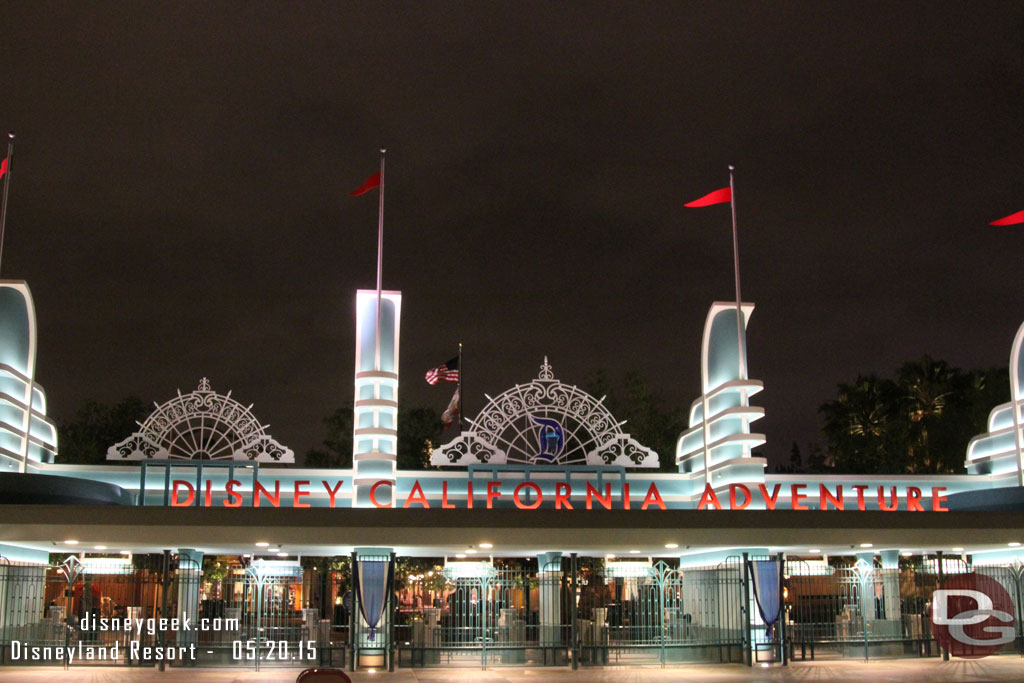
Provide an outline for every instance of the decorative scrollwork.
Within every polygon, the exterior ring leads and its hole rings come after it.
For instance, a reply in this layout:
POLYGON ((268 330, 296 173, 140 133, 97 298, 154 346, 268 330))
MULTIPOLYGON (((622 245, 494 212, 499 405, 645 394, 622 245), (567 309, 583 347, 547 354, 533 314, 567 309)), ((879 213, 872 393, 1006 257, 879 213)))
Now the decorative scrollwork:
POLYGON ((436 464, 457 465, 488 464, 497 458, 503 458, 505 454, 492 445, 481 440, 471 434, 467 433, 434 452, 440 454, 440 458, 432 455, 432 463, 436 464), (446 459, 448 462, 438 463, 433 461, 437 459, 446 459))
POLYGON ((497 464, 536 464, 644 467, 658 467, 658 455, 619 430, 623 424, 615 420, 603 403, 577 387, 564 384, 556 379, 551 366, 545 356, 538 378, 527 384, 517 385, 489 401, 477 417, 470 421, 472 429, 434 451, 430 463, 436 466, 461 466, 484 463, 497 464))
POLYGON ((157 444, 152 442, 143 434, 136 433, 114 446, 118 455, 123 459, 133 460, 156 459, 167 459, 170 455, 157 444))
POLYGON ((84 570, 84 565, 78 557, 70 554, 60 565, 60 569, 64 575, 64 577, 69 586, 73 586, 81 576, 84 570))
POLYGON ((284 457, 292 452, 268 435, 263 434, 255 441, 246 446, 235 454, 234 459, 246 459, 251 461, 268 462, 281 462, 284 457), (238 457, 240 453, 242 457, 238 457))
POLYGON ((212 390, 208 379, 203 378, 194 392, 176 397, 156 407, 154 411, 140 426, 140 430, 107 450, 107 460, 181 459, 186 460, 234 460, 289 463, 294 462, 294 452, 266 434, 264 427, 251 412, 251 405, 247 408, 231 398, 231 392, 223 396, 212 390))
POLYGON ((641 445, 627 435, 623 436, 594 450, 594 458, 607 465, 614 465, 630 467, 640 467, 657 466, 657 455, 652 450, 641 445), (646 464, 648 460, 653 461, 654 465, 646 464))

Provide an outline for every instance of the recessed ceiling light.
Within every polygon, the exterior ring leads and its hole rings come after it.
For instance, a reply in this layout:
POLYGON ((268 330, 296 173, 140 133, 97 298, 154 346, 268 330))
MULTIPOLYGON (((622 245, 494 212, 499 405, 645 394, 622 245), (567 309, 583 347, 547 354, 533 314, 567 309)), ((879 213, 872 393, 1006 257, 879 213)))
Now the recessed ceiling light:
POLYGON ((121 549, 120 554, 125 555, 130 555, 132 551, 128 550, 122 550, 121 549))
POLYGON ((821 553, 821 550, 812 548, 808 552, 815 554, 821 553))
POLYGON ((642 551, 634 549, 629 551, 630 554, 638 554, 642 551))
POLYGON ((872 548, 873 546, 873 544, 869 543, 861 543, 860 546, 862 548, 872 548))
POLYGON ((680 546, 676 543, 666 543, 665 546, 666 549, 675 549, 679 547, 680 546))
POLYGON ((466 552, 468 554, 476 554, 478 551, 476 549, 470 548, 471 549, 467 549, 466 552))
POLYGON ((954 552, 963 552, 965 548, 961 547, 955 547, 951 549, 954 552))
POLYGON ((103 545, 96 545, 95 547, 94 545, 94 550, 106 550, 107 548, 107 546, 103 545))
POLYGON ((479 547, 483 549, 489 549, 493 548, 493 544, 485 542, 486 543, 481 543, 480 542, 479 547))
POLYGON ((467 555, 463 553, 459 553, 454 556, 458 559, 464 559, 466 556, 467 555))
POLYGON ((289 553, 285 552, 278 552, 277 555, 279 557, 287 557, 289 553))
POLYGON ((73 539, 69 539, 65 541, 65 544, 70 545, 77 545, 78 541, 73 539))
POLYGON ((270 544, 268 542, 264 542, 260 541, 262 542, 256 542, 255 545, 257 547, 269 547, 270 544))
POLYGON ((608 559, 613 559, 616 557, 615 554, 610 553, 606 555, 607 560, 608 559))
POLYGON ((902 554, 902 556, 906 557, 910 557, 914 554, 910 551, 904 551, 902 554))

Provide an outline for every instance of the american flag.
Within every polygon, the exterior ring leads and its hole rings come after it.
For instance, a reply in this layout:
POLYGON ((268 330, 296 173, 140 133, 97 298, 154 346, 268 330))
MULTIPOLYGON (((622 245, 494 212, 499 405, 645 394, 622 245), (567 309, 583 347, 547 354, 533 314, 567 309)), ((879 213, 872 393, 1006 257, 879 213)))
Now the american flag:
POLYGON ((459 358, 455 357, 443 364, 428 371, 425 376, 425 380, 431 385, 435 385, 439 382, 459 383, 459 358))

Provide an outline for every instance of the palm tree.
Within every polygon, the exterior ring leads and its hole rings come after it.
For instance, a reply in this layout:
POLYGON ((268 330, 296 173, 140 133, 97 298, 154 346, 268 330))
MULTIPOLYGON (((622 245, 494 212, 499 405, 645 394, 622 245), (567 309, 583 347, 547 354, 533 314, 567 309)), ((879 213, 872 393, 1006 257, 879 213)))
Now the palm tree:
POLYGON ((905 451, 898 446, 904 431, 899 423, 899 389, 894 382, 874 375, 861 375, 853 384, 839 384, 839 399, 825 404, 819 409, 823 416, 826 441, 836 469, 840 471, 900 471, 905 451))
POLYGON ((902 402, 904 414, 908 421, 910 440, 908 456, 908 472, 939 472, 945 470, 944 461, 950 460, 941 453, 933 453, 931 432, 939 428, 950 407, 960 407, 951 404, 962 403, 971 378, 944 361, 937 361, 926 355, 915 362, 905 363, 898 372, 897 378, 902 394, 902 402))

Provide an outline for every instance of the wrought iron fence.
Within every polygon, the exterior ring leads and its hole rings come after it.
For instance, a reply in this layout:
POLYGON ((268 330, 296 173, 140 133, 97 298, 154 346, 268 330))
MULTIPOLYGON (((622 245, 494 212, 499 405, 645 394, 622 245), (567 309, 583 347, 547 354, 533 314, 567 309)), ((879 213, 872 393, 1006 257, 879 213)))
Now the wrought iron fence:
POLYGON ((94 664, 117 665, 287 667, 322 664, 345 665, 347 628, 336 643, 329 620, 320 619, 319 605, 301 609, 302 573, 284 574, 241 568, 212 582, 205 579, 200 564, 186 558, 176 561, 158 556, 138 556, 104 569, 71 555, 58 565, 17 564, 0 559, 0 664, 76 666, 94 664))
MULTIPOLYGON (((1021 605, 1021 571, 1011 566, 969 566, 961 557, 902 558, 898 567, 883 568, 875 562, 837 558, 828 564, 791 560, 786 563, 786 597, 787 643, 791 654, 800 658, 849 657, 939 656, 942 652, 932 635, 929 616, 934 592, 948 576, 972 571, 993 577, 1007 590, 1014 600, 1019 621, 1021 605)), ((1003 646, 1001 653, 1024 652, 1024 643, 1018 629, 1017 641, 1003 646)))
POLYGON ((591 562, 581 570, 581 587, 578 606, 578 627, 582 664, 603 664, 700 661, 737 661, 742 654, 743 630, 741 610, 743 582, 740 558, 731 558, 717 566, 681 567, 664 561, 619 563, 591 562))
POLYGON ((400 660, 406 666, 472 666, 565 664, 567 660, 567 650, 571 628, 566 619, 570 613, 568 609, 567 575, 562 562, 538 572, 536 561, 493 566, 476 565, 479 571, 467 574, 451 569, 446 571, 443 585, 433 606, 423 608, 411 619, 400 660))
POLYGON ((287 570, 235 565, 213 577, 196 561, 140 555, 110 571, 91 567, 72 556, 51 565, 16 564, 0 559, 0 664, 87 665, 91 664, 262 667, 352 664, 351 650, 384 654, 384 665, 443 666, 672 664, 690 661, 762 661, 787 654, 799 658, 910 656, 939 656, 943 654, 932 635, 929 616, 934 591, 950 576, 971 571, 994 578, 1012 596, 1018 626, 1016 640, 1001 647, 1000 654, 1024 653, 1021 628, 1024 565, 970 566, 961 558, 901 558, 897 568, 846 558, 815 562, 793 559, 783 565, 784 598, 778 627, 769 632, 756 607, 747 564, 739 556, 711 566, 680 566, 679 560, 610 561, 603 558, 562 557, 541 568, 534 559, 484 562, 468 573, 451 569, 432 579, 430 590, 416 589, 400 611, 393 585, 389 590, 373 640, 352 586, 350 566, 336 561, 287 570), (192 628, 109 628, 110 623, 158 618, 189 618, 192 628))
POLYGON ((0 664, 39 665, 139 664, 152 662, 151 656, 157 643, 155 630, 132 628, 126 620, 151 617, 158 614, 163 592, 159 573, 144 563, 131 566, 119 564, 116 573, 99 573, 73 555, 58 565, 42 565, 15 563, 0 559, 0 664))

